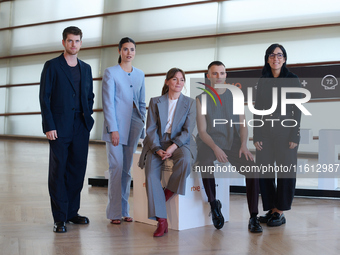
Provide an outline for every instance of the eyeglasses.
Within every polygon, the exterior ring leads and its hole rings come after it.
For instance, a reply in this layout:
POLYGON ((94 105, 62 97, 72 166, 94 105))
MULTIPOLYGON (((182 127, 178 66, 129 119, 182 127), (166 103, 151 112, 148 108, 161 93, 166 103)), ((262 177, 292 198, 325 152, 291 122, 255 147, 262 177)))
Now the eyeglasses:
POLYGON ((273 59, 273 57, 274 59, 276 55, 278 59, 282 59, 284 55, 282 54, 284 53, 279 53, 275 54, 273 53, 269 55, 269 58, 273 59))

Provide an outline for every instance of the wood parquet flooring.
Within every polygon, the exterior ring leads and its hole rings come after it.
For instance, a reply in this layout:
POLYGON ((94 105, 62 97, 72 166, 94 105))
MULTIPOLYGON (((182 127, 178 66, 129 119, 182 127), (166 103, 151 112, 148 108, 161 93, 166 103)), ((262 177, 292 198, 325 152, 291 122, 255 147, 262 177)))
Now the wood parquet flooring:
MULTIPOLYGON (((248 216, 245 196, 232 194, 230 200, 230 220, 222 230, 215 230, 214 226, 209 226, 181 231, 170 230, 163 238, 153 238, 152 234, 156 227, 136 222, 130 223, 124 222, 120 225, 113 225, 106 219, 105 214, 107 199, 107 187, 94 187, 87 185, 87 178, 103 174, 107 167, 105 148, 104 144, 90 144, 88 167, 82 195, 80 214, 88 216, 91 222, 86 226, 67 224, 68 232, 64 234, 56 234, 52 232, 53 220, 51 215, 47 185, 48 159, 48 142, 23 141, 3 139, 0 143, 0 254, 7 255, 47 255, 51 254, 80 255, 137 254, 198 254, 333 254, 339 254, 340 248, 340 201, 336 199, 325 199, 295 198, 292 210, 285 213, 288 223, 280 227, 270 228, 263 226, 264 232, 260 234, 252 234, 248 232, 247 225, 248 216)), ((131 212, 133 207, 133 190, 130 198, 131 212)), ((193 212, 193 217, 200 217, 193 212)))

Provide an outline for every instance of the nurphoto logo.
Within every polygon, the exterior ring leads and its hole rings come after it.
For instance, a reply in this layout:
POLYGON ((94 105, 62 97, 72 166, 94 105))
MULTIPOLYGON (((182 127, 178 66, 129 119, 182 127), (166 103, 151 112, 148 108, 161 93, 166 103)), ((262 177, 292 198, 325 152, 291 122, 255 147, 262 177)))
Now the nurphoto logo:
MULTIPOLYGON (((284 116, 286 115, 286 105, 292 104, 299 108, 304 115, 312 115, 302 104, 308 102, 311 98, 311 94, 308 90, 304 88, 288 87, 282 87, 280 92, 281 96, 281 115, 284 116), (306 97, 300 98, 288 98, 286 95, 290 93, 301 93, 306 97)), ((248 87, 247 92, 247 105, 250 112, 256 115, 262 115, 266 116, 270 115, 276 111, 278 104, 278 88, 274 87, 272 91, 272 97, 273 99, 271 108, 266 110, 256 109, 253 104, 253 94, 252 87, 248 87)), ((241 89, 236 86, 228 84, 215 84, 215 88, 224 88, 229 89, 231 93, 233 98, 233 115, 244 115, 244 95, 241 89)), ((265 120, 259 119, 250 119, 248 122, 248 126, 253 127, 261 127, 264 125, 264 121, 268 121, 272 123, 272 127, 275 121, 281 121, 281 125, 284 127, 295 127, 298 123, 293 119, 276 119, 266 118, 265 120), (256 122, 260 123, 257 125, 254 123, 256 122)), ((224 124, 228 123, 232 126, 234 124, 239 124, 246 125, 246 121, 233 123, 232 120, 228 120, 224 119, 214 119, 213 125, 224 124)), ((207 98, 205 94, 202 95, 201 109, 202 115, 207 115, 207 98)), ((203 83, 197 82, 206 86, 214 92, 217 96, 219 100, 221 100, 215 89, 210 86, 203 83)), ((216 106, 216 101, 212 94, 205 89, 198 88, 208 93, 212 98, 216 106)))
MULTIPOLYGON (((211 86, 202 82, 197 82, 197 83, 207 87, 216 95, 222 107, 222 102, 220 97, 216 90, 211 86)), ((216 101, 215 99, 211 92, 206 89, 200 88, 202 87, 196 87, 201 90, 202 90, 208 94, 212 99, 215 104, 216 107, 217 105, 216 101)), ((206 115, 206 109, 207 111, 206 102, 206 95, 204 94, 202 94, 202 103, 205 104, 205 108, 201 107, 203 108, 201 109, 205 111, 201 113, 204 115, 206 115)))

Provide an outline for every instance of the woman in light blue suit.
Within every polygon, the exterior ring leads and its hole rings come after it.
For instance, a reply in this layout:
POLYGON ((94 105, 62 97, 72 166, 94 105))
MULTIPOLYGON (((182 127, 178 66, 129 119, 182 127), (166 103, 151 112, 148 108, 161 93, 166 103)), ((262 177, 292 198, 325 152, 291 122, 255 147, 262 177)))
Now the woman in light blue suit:
POLYGON ((143 142, 144 145, 139 164, 143 168, 145 164, 146 185, 148 201, 148 217, 158 221, 157 229, 154 233, 155 237, 163 236, 168 230, 166 206, 166 201, 174 194, 185 194, 186 179, 190 172, 192 159, 194 158, 196 151, 189 148, 194 148, 191 134, 195 124, 196 111, 195 100, 181 94, 185 81, 185 74, 181 69, 173 68, 168 71, 162 93, 160 97, 151 98, 149 105, 147 121, 146 136, 143 142), (161 169, 165 159, 171 158, 174 164, 172 170, 173 172, 164 191, 161 182, 161 169))
POLYGON ((104 122, 102 139, 106 142, 106 147, 109 169, 108 202, 106 214, 111 223, 116 224, 120 224, 122 219, 128 222, 134 221, 129 214, 129 207, 128 200, 130 192, 131 177, 130 170, 132 163, 133 153, 135 152, 139 139, 143 137, 143 132, 146 109, 145 98, 144 72, 132 66, 132 60, 134 59, 136 46, 134 41, 127 37, 120 40, 118 49, 119 55, 118 65, 107 68, 104 72, 102 83, 102 94, 104 118, 104 122))

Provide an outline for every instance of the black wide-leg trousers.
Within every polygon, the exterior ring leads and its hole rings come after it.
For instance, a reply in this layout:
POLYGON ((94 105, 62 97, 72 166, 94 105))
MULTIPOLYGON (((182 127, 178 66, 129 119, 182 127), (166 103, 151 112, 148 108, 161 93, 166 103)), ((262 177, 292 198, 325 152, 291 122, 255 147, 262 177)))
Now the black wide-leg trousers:
POLYGON ((295 169, 297 164, 297 154, 298 146, 293 149, 289 149, 289 144, 291 128, 277 124, 272 128, 271 123, 267 123, 261 128, 262 144, 262 151, 256 151, 256 164, 263 169, 263 166, 273 169, 276 167, 276 171, 265 171, 260 176, 260 187, 263 206, 263 210, 267 211, 271 209, 276 208, 282 211, 289 210, 290 211, 295 191, 296 179, 296 173, 295 169))

